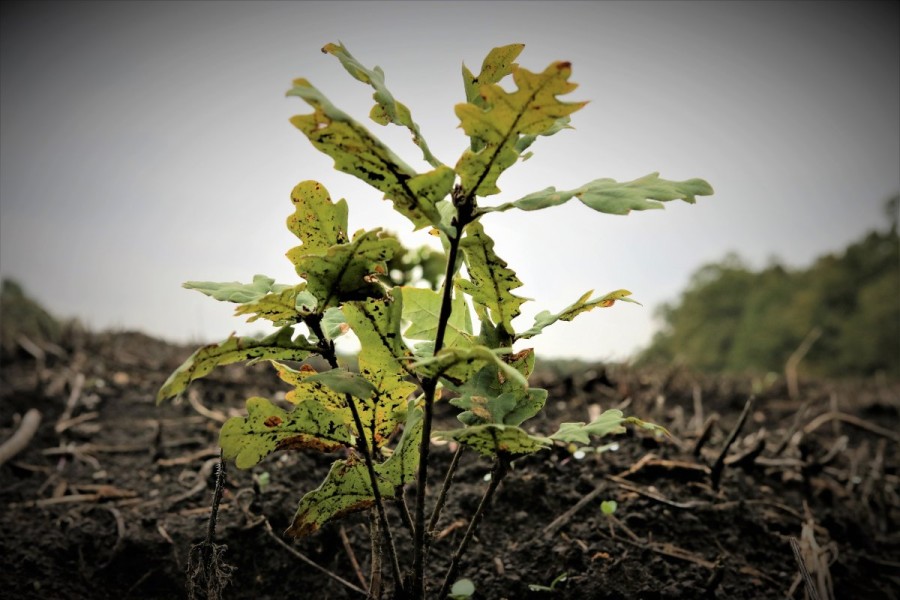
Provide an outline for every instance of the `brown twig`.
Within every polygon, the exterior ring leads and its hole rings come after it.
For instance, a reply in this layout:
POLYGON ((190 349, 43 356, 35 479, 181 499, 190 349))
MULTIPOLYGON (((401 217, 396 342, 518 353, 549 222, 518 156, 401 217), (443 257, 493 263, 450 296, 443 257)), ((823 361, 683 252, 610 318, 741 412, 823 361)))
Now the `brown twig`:
POLYGON ((79 400, 86 380, 84 374, 79 372, 75 376, 70 393, 67 399, 66 405, 55 426, 56 433, 61 433, 69 426, 65 426, 66 422, 70 420, 79 400))
POLYGON ((810 600, 820 600, 816 587, 811 577, 803 557, 799 542, 795 537, 791 536, 789 539, 794 556, 799 568, 801 577, 805 583, 806 589, 810 600))
POLYGON ((439 592, 437 596, 438 600, 444 600, 447 596, 458 571, 461 558, 465 553, 496 490, 508 470, 509 464, 509 458, 501 454, 497 456, 491 475, 491 480, 479 505, 471 520, 464 536, 451 559, 451 563, 439 592))
POLYGON ((703 446, 707 443, 711 436, 713 427, 718 421, 718 414, 711 414, 704 423, 700 434, 691 451, 692 455, 696 457, 700 456, 703 446))
POLYGON ((790 356, 786 362, 785 367, 785 374, 790 398, 795 399, 799 397, 799 383, 797 369, 799 364, 823 332, 821 328, 817 326, 811 329, 796 350, 790 356))
POLYGON ((586 506, 592 502, 602 493, 603 489, 598 486, 593 490, 582 498, 573 506, 555 519, 545 527, 542 533, 545 538, 550 538, 556 535, 559 529, 566 525, 574 516, 586 506))
POLYGON ((20 452, 25 449, 38 430, 42 417, 40 412, 36 409, 32 408, 27 411, 22 419, 16 432, 5 442, 0 447, 0 467, 20 452))
POLYGON ((367 587, 368 583, 363 574, 361 568, 347 534, 343 524, 339 528, 339 533, 342 543, 350 561, 353 569, 362 586, 367 587))
POLYGON ((298 551, 275 534, 268 520, 264 519, 263 524, 267 534, 281 546, 287 550, 294 556, 309 566, 340 583, 346 587, 362 595, 367 595, 366 591, 329 570, 310 559, 298 551))
POLYGON ((720 480, 725 464, 725 457, 728 451, 737 438, 749 414, 756 396, 750 396, 746 402, 738 421, 726 441, 717 459, 711 468, 710 477, 712 483, 713 489, 718 490, 720 480))
POLYGON ((608 475, 603 478, 615 483, 620 487, 626 490, 633 492, 674 508, 685 509, 695 509, 709 506, 709 502, 693 501, 684 503, 673 501, 658 494, 634 485, 627 481, 613 475, 608 475))
POLYGON ((880 427, 852 415, 836 411, 830 411, 820 415, 808 423, 803 429, 804 433, 810 433, 832 420, 838 420, 856 427, 886 438, 900 445, 900 433, 880 427))

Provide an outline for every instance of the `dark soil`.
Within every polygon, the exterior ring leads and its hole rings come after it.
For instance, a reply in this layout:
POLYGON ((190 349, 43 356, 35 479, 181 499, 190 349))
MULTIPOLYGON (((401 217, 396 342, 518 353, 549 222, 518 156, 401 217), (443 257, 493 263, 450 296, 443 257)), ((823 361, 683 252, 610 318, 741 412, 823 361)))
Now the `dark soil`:
MULTIPOLYGON (((580 457, 562 447, 512 463, 459 574, 476 583, 476 598, 647 598, 802 598, 806 592, 790 540, 795 538, 820 598, 900 598, 900 384, 881 381, 834 382, 801 380, 799 397, 792 400, 782 379, 711 378, 680 371, 645 371, 598 365, 563 376, 539 372, 532 384, 551 390, 546 413, 527 424, 546 433, 563 421, 588 421, 592 410, 620 407, 630 414, 667 426, 670 440, 632 431, 615 439, 619 449, 580 457), (711 471, 751 394, 756 399, 725 460, 718 487, 711 471), (599 510, 602 500, 616 500, 619 507, 611 519, 599 510), (565 572, 553 591, 531 590, 530 585, 546 585, 565 572), (696 452, 701 432, 709 421, 709 437, 696 452), (563 516, 585 498, 577 513, 563 516)), ((186 567, 191 546, 205 539, 215 476, 219 418, 239 413, 249 395, 275 396, 286 389, 266 365, 224 368, 196 383, 183 403, 154 406, 155 393, 167 376, 191 351, 137 334, 82 334, 59 345, 26 344, 5 353, 0 380, 0 442, 12 435, 26 409, 38 408, 44 421, 26 449, 0 468, 0 595, 4 598, 78 599, 181 598, 187 595, 186 567)), ((216 538, 234 571, 224 599, 364 597, 307 565, 276 541, 290 521, 300 495, 319 485, 334 455, 277 454, 247 473, 229 467, 216 538)), ((431 554, 430 581, 434 591, 483 493, 490 463, 465 452, 431 554)), ((359 512, 309 537, 287 543, 320 566, 362 586, 349 559, 352 553, 369 575, 368 514, 359 512)), ((436 489, 449 462, 452 449, 435 445, 432 484, 436 489)), ((406 531, 392 508, 393 527, 404 561, 410 556, 406 531)), ((452 406, 439 405, 439 427, 453 424, 452 406)))

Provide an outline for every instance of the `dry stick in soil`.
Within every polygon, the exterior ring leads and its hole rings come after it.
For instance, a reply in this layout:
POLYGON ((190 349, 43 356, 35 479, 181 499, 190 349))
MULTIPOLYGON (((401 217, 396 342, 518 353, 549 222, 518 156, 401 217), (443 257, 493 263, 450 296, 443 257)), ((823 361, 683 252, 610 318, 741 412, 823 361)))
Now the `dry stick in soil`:
POLYGON ((0 447, 0 465, 2 465, 19 453, 27 446, 38 430, 41 420, 41 413, 36 409, 31 408, 27 411, 20 424, 16 432, 5 442, 0 447))
POLYGON ((452 558, 451 563, 438 595, 438 600, 443 600, 447 597, 450 587, 458 572, 460 561, 473 537, 496 490, 508 470, 510 459, 502 453, 498 453, 491 475, 491 481, 477 509, 472 518, 464 536, 452 558))
POLYGON ((188 596, 192 599, 199 598, 204 594, 208 600, 219 600, 222 596, 222 592, 230 581, 233 567, 223 561, 222 556, 227 547, 215 543, 215 533, 217 522, 219 506, 221 502, 226 476, 226 466, 220 452, 216 482, 209 518, 206 537, 204 541, 192 547, 189 555, 188 566, 188 596))
POLYGON ((806 589, 809 596, 810 600, 819 600, 819 596, 815 585, 811 577, 802 555, 799 541, 794 537, 790 537, 789 539, 792 550, 799 567, 800 573, 805 583, 806 589))
POLYGON ((751 395, 746 402, 738 421, 725 443, 717 459, 711 468, 711 472, 710 476, 713 488, 718 490, 720 480, 725 464, 725 457, 729 449, 737 438, 749 414, 756 397, 751 395))
POLYGON ((363 595, 367 595, 366 591, 321 566, 298 551, 278 536, 273 530, 268 520, 264 519, 263 523, 268 535, 297 558, 306 564, 347 587, 352 590, 363 595))

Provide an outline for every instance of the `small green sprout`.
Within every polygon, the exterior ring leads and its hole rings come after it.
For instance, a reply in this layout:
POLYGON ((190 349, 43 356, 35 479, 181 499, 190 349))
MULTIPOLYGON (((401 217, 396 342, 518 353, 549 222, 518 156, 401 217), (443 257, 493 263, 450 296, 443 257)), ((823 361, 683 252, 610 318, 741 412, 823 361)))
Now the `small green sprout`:
POLYGON ((474 595, 475 591, 475 585, 469 578, 463 578, 455 582, 451 588, 449 598, 452 600, 466 600, 474 595))
POLYGON ((617 502, 613 500, 608 500, 601 503, 601 511, 604 515, 608 516, 612 516, 616 512, 617 506, 617 502))
POLYGON ((556 591, 556 586, 566 581, 568 573, 564 572, 553 579, 549 586, 547 586, 536 584, 529 584, 528 588, 532 591, 545 592, 552 592, 556 591))

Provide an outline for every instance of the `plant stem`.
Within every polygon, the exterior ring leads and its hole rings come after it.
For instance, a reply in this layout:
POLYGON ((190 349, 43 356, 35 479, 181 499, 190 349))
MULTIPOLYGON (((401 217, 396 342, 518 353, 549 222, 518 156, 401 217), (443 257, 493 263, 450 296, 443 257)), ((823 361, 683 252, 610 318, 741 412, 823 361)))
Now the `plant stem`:
POLYGON ((464 536, 452 558, 451 563, 437 598, 443 600, 447 597, 452 583, 458 572, 460 561, 474 535, 487 507, 502 479, 508 471, 509 463, 509 458, 502 454, 498 454, 491 472, 491 481, 477 509, 472 518, 464 536))
MULTIPOLYGON (((389 523, 387 517, 383 498, 378 485, 378 478, 374 468, 374 462, 359 412, 352 395, 346 393, 345 397, 358 433, 357 444, 358 450, 363 456, 369 476, 376 508, 380 522, 380 532, 384 537, 392 567, 396 588, 402 593, 403 587, 402 574, 389 523)), ((321 319, 309 318, 307 324, 315 335, 319 338, 319 345, 323 355, 333 370, 338 368, 334 342, 325 338, 321 325, 321 319)))
MULTIPOLYGON (((427 481, 428 462, 433 416, 433 405, 439 377, 432 377, 423 381, 424 405, 423 430, 420 445, 420 455, 417 476, 417 487, 415 513, 412 598, 418 600, 425 598, 424 564, 426 551, 425 504, 427 481)), ((456 229, 455 235, 449 238, 449 246, 447 264, 443 286, 442 299, 434 345, 434 356, 442 349, 445 335, 452 309, 452 292, 460 243, 464 227, 471 218, 471 209, 465 210, 458 205, 458 216, 453 222, 456 229)))
POLYGON ((441 489, 430 519, 428 527, 429 536, 433 534, 438 522, 444 505, 446 500, 446 496, 450 487, 463 450, 463 446, 459 445, 456 450, 449 466, 441 489))

